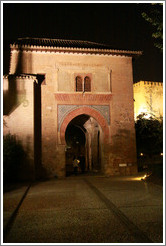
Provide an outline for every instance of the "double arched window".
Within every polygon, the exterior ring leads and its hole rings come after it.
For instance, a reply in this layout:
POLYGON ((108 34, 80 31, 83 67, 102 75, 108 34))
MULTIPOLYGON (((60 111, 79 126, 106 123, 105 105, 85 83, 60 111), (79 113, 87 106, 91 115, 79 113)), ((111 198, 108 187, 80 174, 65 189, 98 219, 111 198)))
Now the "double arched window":
POLYGON ((83 91, 84 92, 90 92, 91 90, 91 80, 89 76, 85 76, 82 80, 82 77, 81 76, 77 76, 76 79, 76 91, 79 92, 83 91))

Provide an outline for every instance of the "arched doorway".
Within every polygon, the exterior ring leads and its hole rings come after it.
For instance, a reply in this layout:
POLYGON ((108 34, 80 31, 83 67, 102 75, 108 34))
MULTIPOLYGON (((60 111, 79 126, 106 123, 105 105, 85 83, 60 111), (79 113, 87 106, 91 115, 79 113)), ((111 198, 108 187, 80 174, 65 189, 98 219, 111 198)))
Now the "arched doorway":
MULTIPOLYGON (((69 165, 70 169, 69 174, 72 170, 71 163, 74 156, 73 155, 72 150, 70 150, 70 146, 67 145, 66 136, 69 133, 66 133, 67 128, 70 130, 69 126, 74 125, 82 131, 85 135, 85 156, 84 154, 85 159, 86 171, 96 171, 100 170, 104 173, 109 158, 108 147, 110 143, 109 127, 108 122, 104 116, 97 110, 93 109, 88 106, 80 106, 75 109, 68 112, 63 119, 59 127, 60 132, 59 139, 60 141, 59 148, 62 146, 61 150, 63 150, 63 145, 65 148, 63 165, 64 169, 62 170, 66 170, 66 166, 69 165), (94 155, 93 147, 98 149, 94 155), (66 161, 66 155, 71 157, 66 161), (95 131, 94 137, 92 136, 95 131)), ((67 174, 67 171, 63 174, 67 174)))
POLYGON ((78 116, 77 116, 70 121, 66 129, 65 135, 66 145, 65 153, 66 161, 66 175, 68 176, 72 174, 73 174, 73 165, 72 165, 74 157, 76 157, 80 160, 79 167, 79 173, 81 174, 89 172, 97 172, 101 171, 101 157, 102 149, 101 151, 102 134, 102 130, 100 126, 96 120, 92 117, 86 114, 82 114, 78 116))

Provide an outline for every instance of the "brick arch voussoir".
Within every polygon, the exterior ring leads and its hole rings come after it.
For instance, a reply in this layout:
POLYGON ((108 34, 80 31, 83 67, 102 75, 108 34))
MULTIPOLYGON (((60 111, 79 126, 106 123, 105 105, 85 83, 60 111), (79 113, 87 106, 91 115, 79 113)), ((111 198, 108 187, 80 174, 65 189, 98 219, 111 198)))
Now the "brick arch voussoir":
POLYGON ((94 118, 98 122, 102 129, 104 134, 104 142, 107 143, 108 143, 109 139, 109 129, 108 124, 106 120, 100 113, 95 110, 88 107, 83 107, 76 109, 68 113, 62 123, 60 129, 60 134, 61 144, 65 144, 66 143, 65 138, 65 132, 67 127, 71 120, 78 116, 82 114, 86 114, 94 118))

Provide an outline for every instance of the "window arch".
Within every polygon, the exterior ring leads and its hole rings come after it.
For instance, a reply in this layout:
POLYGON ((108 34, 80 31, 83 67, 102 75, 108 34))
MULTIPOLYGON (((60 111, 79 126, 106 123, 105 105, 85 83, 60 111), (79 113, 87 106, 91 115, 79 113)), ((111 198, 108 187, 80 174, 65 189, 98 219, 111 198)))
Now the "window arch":
POLYGON ((84 79, 84 92, 88 92, 91 91, 91 81, 90 77, 86 76, 84 79))
POLYGON ((76 79, 76 91, 83 91, 82 82, 82 78, 79 76, 77 76, 76 79))

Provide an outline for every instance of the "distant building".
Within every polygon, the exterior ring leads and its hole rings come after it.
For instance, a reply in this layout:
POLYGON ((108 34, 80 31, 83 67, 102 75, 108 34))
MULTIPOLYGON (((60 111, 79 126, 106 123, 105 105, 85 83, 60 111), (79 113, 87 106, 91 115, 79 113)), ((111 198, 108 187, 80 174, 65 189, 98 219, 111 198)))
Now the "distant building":
POLYGON ((144 81, 140 81, 136 83, 135 83, 133 87, 134 87, 134 115, 136 120, 137 116, 143 113, 147 114, 147 117, 153 116, 158 118, 163 117, 163 83, 159 82, 144 81))
POLYGON ((142 54, 138 51, 133 51, 115 50, 108 46, 91 42, 81 41, 49 39, 23 38, 16 41, 11 47, 10 74, 4 76, 4 134, 10 133, 17 136, 22 143, 28 155, 30 165, 23 168, 23 175, 31 177, 39 177, 43 175, 50 177, 58 176, 63 177, 68 173, 72 172, 72 157, 81 155, 85 161, 85 171, 101 171, 107 175, 129 175, 137 172, 136 150, 134 120, 133 82, 132 65, 132 58, 142 54))

